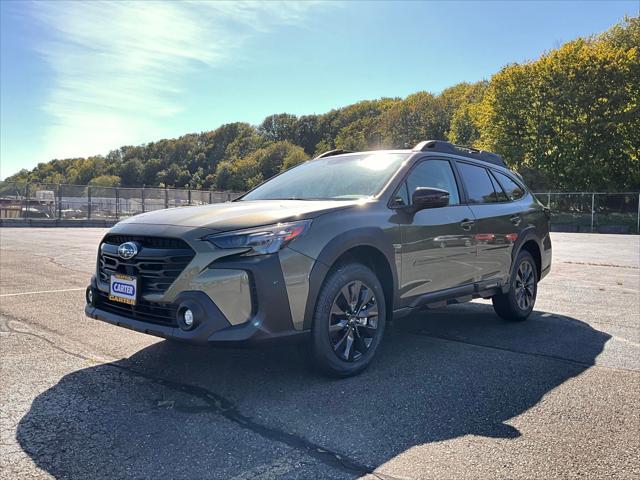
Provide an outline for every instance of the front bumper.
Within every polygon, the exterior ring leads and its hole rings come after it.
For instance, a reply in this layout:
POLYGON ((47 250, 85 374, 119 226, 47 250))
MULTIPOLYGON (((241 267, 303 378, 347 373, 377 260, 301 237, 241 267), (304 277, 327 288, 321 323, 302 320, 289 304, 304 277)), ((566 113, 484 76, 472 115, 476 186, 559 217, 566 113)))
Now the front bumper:
MULTIPOLYGON (((307 297, 308 277, 314 263, 312 259, 286 248, 275 254, 249 257, 215 249, 207 242, 200 241, 201 233, 166 231, 156 229, 148 232, 156 236, 179 237, 188 242, 196 253, 191 262, 163 294, 142 293, 137 306, 130 308, 108 300, 109 284, 104 279, 93 277, 87 292, 92 291, 91 300, 87 294, 86 316, 151 335, 196 343, 214 343, 230 345, 276 341, 292 341, 308 337, 309 332, 303 330, 304 303, 307 297), (181 314, 187 307, 195 313, 195 324, 189 329, 182 321, 181 314)), ((115 227, 111 232, 133 235, 141 235, 136 230, 115 227)), ((145 253, 144 246, 139 256, 145 253)))
MULTIPOLYGON (((87 290, 87 303, 84 310, 88 317, 140 332, 156 336, 193 343, 223 344, 237 346, 257 343, 292 342, 308 339, 309 331, 293 329, 284 282, 275 278, 283 274, 273 264, 259 275, 255 276, 255 290, 262 293, 256 293, 256 311, 247 322, 234 326, 208 295, 201 291, 185 291, 179 294, 173 302, 165 307, 176 313, 175 321, 171 324, 161 324, 137 319, 125 314, 115 313, 109 305, 103 292, 98 289, 95 276, 87 290), (191 309, 195 318, 194 324, 189 328, 183 323, 181 315, 185 308, 191 309)), ((244 259, 239 261, 233 261, 233 268, 243 267, 248 269, 253 265, 245 265, 246 262, 259 264, 264 268, 265 259, 258 263, 253 259, 244 259)), ((274 255, 273 262, 278 262, 274 255)))

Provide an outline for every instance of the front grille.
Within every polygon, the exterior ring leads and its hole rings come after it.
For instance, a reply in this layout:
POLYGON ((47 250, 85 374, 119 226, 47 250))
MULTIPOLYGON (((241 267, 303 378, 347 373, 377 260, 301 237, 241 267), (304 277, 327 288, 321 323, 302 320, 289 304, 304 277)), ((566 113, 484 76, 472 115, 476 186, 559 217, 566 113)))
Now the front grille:
POLYGON ((141 299, 138 300, 135 306, 117 302, 111 301, 106 293, 99 291, 96 297, 96 306, 100 309, 112 313, 134 319, 151 323, 168 326, 177 326, 176 314, 178 308, 172 305, 148 302, 141 299))
POLYGON ((193 258, 195 253, 186 242, 178 239, 158 237, 119 235, 107 235, 100 246, 99 263, 99 277, 102 282, 109 283, 112 274, 116 273, 136 276, 138 280, 138 289, 143 294, 163 294, 183 271, 193 258), (117 252, 120 244, 126 242, 135 242, 139 248, 139 252, 134 258, 127 260, 120 258, 117 252))
POLYGON ((128 242, 133 242, 137 243, 143 247, 161 249, 190 249, 187 243, 180 239, 160 237, 139 236, 127 235, 111 234, 106 236, 102 242, 118 246, 123 243, 128 242))

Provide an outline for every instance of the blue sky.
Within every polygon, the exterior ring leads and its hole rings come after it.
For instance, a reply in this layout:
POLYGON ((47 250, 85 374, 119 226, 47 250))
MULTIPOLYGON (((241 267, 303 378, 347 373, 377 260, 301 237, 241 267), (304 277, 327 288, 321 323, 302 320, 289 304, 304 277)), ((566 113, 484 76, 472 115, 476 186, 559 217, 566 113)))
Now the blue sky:
POLYGON ((421 90, 435 92, 459 82, 488 78, 506 64, 537 58, 541 53, 574 38, 604 31, 627 14, 638 15, 639 0, 599 2, 264 2, 260 3, 188 2, 37 2, 0 0, 1 25, 0 78, 0 179, 49 159, 107 153, 114 148, 213 129, 226 122, 245 121, 256 124, 270 113, 317 114, 364 99, 403 96, 421 90))

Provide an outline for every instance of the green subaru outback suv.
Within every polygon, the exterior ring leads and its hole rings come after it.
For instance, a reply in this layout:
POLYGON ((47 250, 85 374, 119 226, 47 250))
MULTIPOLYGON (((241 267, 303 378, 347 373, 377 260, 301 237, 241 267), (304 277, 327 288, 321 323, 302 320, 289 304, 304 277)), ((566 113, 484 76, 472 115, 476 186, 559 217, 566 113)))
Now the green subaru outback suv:
POLYGON ((371 361, 383 339, 386 321, 430 305, 456 303, 477 298, 492 298, 496 313, 505 320, 523 321, 532 314, 539 280, 548 274, 552 260, 547 211, 497 155, 438 141, 424 141, 411 150, 359 152, 331 151, 274 177, 230 203, 156 211, 132 217, 115 225, 100 242, 96 272, 86 293, 88 317, 169 339, 216 344, 242 344, 269 341, 307 341, 313 364, 327 374, 343 377, 361 372, 371 361))

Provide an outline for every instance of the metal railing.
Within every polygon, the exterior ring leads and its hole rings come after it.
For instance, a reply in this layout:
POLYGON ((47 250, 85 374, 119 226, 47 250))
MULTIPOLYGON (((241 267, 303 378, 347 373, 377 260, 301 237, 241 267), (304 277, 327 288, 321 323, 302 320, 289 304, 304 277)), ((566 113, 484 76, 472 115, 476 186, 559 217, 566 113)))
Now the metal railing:
POLYGON ((77 220, 117 220, 145 212, 179 206, 219 203, 232 200, 241 194, 240 192, 165 188, 146 188, 106 187, 82 185, 0 182, 0 219, 77 220))
MULTIPOLYGON (((33 183, 0 182, 0 219, 105 220, 117 220, 145 212, 179 206, 219 203, 232 200, 243 192, 198 190, 193 189, 104 187, 97 186, 33 183)), ((553 231, 580 232, 619 233, 640 234, 640 192, 605 193, 585 192, 537 192, 535 196, 552 210, 551 225, 553 231)))

